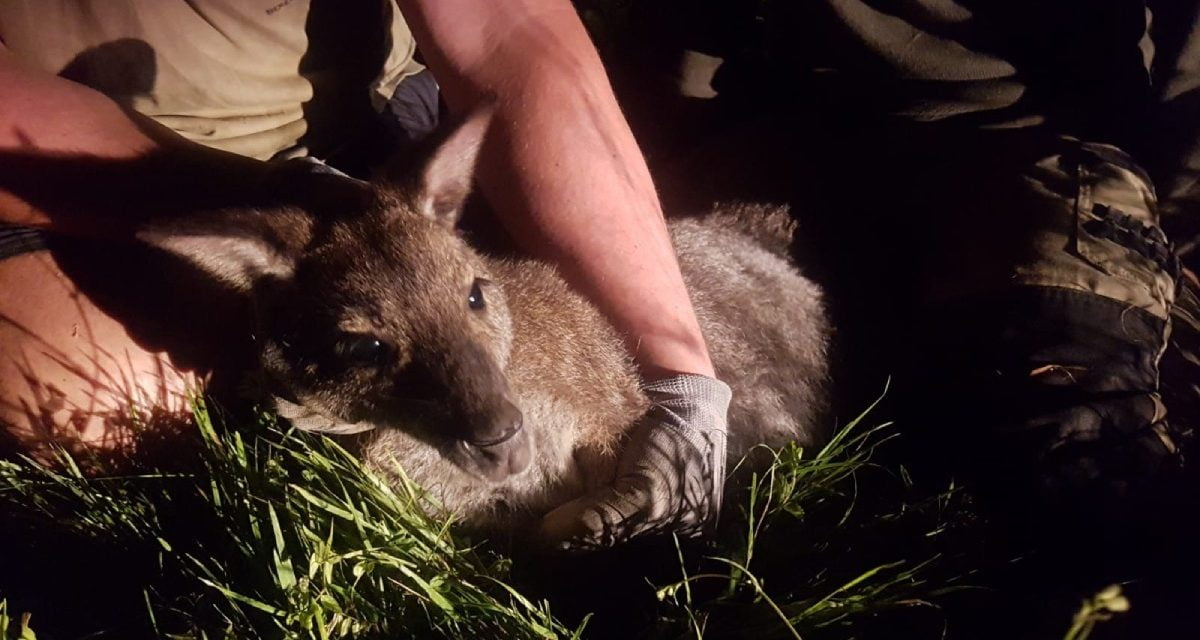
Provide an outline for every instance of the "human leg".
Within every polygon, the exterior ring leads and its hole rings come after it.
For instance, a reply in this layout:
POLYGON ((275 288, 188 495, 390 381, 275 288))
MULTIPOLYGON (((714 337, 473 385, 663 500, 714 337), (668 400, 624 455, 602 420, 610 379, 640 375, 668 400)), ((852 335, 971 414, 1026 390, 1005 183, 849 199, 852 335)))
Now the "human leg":
POLYGON ((1057 511, 1094 514, 1138 506, 1147 495, 1158 495, 1180 464, 1178 433, 1168 425, 1160 391, 1159 364, 1168 337, 1178 266, 1158 223, 1153 187, 1129 157, 1113 147, 1058 137, 1033 136, 1016 144, 975 150, 998 156, 975 163, 948 155, 961 170, 936 162, 925 177, 940 180, 942 190, 910 204, 933 213, 920 276, 924 300, 913 328, 919 340, 916 381, 931 424, 927 449, 976 479, 993 494, 1031 508, 1040 503, 1057 511))
MULTIPOLYGON (((158 335, 172 334, 169 315, 147 302, 139 319, 128 304, 115 304, 112 297, 90 285, 87 277, 77 277, 73 259, 83 257, 42 250, 0 260, 0 365, 0 422, 7 452, 29 453, 46 461, 55 447, 63 447, 97 461, 119 459, 146 452, 147 446, 175 437, 172 433, 190 413, 190 399, 211 367, 192 355, 214 348, 209 331, 178 339, 191 345, 182 350, 169 340, 148 337, 147 324, 156 324, 158 335)), ((133 278, 120 278, 113 285, 130 287, 130 300, 156 295, 152 287, 138 290, 144 283, 133 278)), ((154 264, 140 265, 131 261, 128 269, 155 271, 154 264)), ((119 250, 100 252, 118 262, 123 254, 119 250)), ((107 271, 101 266, 95 266, 92 277, 107 271)))

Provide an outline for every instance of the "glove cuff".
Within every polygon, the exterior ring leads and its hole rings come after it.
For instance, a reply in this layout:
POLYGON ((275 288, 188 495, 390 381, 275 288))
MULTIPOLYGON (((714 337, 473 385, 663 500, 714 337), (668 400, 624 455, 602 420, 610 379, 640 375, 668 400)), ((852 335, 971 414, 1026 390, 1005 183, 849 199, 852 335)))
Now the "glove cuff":
POLYGON ((642 388, 652 405, 647 415, 663 428, 670 429, 697 450, 702 455, 707 467, 704 471, 711 480, 711 497, 714 515, 719 512, 724 483, 727 441, 727 414, 733 392, 728 385, 714 378, 693 374, 679 374, 644 384, 642 388))
POLYGON ((732 395, 730 387, 720 380, 699 374, 678 374, 645 383, 640 387, 655 404, 665 398, 680 398, 713 407, 722 411, 727 411, 732 395))
POLYGON ((727 415, 732 396, 732 389, 722 381, 702 375, 690 374, 679 374, 644 384, 642 389, 652 404, 650 412, 679 433, 701 452, 709 452, 712 448, 723 464, 727 434, 727 415))

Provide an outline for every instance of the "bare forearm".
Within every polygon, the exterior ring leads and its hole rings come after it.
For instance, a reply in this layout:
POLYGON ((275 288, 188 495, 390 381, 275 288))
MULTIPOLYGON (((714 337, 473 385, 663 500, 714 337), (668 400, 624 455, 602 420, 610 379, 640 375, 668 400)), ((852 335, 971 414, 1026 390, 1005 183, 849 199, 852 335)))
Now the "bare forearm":
POLYGON ((84 86, 20 64, 0 44, 0 146, 0 222, 48 228, 71 233, 118 233, 125 224, 195 202, 191 197, 212 196, 228 187, 242 190, 254 180, 262 163, 200 147, 140 116, 129 113, 103 94, 84 86))
POLYGON ((650 376, 672 371, 712 375, 712 369, 673 254, 658 200, 645 163, 616 103, 601 64, 569 2, 544 0, 503 4, 498 10, 473 0, 440 0, 431 8, 415 6, 406 11, 421 42, 437 42, 425 50, 452 110, 465 111, 484 99, 496 100, 496 120, 484 149, 481 170, 482 187, 506 225, 527 249, 557 264, 564 274, 604 310, 628 339, 637 360, 650 376), (471 37, 444 33, 460 29, 469 16, 473 20, 471 37))

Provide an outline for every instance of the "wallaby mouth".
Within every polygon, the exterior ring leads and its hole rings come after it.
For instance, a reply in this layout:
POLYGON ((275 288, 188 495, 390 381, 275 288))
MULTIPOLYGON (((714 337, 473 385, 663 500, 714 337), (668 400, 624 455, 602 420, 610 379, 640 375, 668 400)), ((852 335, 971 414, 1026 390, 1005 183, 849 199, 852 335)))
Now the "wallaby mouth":
POLYGON ((494 410, 486 415, 477 417, 469 421, 470 426, 467 435, 463 439, 469 443, 478 447, 489 447, 501 444, 512 438, 523 428, 523 417, 521 411, 509 401, 501 399, 494 410))
POLYGON ((450 453, 451 460, 468 472, 494 483, 499 483, 526 470, 529 466, 532 459, 532 442, 525 430, 518 426, 501 441, 491 444, 478 444, 462 440, 456 441, 450 453))
POLYGON ((514 425, 494 438, 490 439, 474 439, 468 440, 469 444, 479 447, 490 447, 501 444, 509 440, 517 434, 521 429, 521 424, 519 422, 514 425))

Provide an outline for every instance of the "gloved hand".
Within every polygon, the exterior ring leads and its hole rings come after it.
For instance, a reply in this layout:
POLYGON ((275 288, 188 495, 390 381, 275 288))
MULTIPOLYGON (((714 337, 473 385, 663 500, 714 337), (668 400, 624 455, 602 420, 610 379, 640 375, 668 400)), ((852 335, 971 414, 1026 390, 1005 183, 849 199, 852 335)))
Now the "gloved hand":
POLYGON ((544 517, 539 532, 543 540, 559 550, 580 550, 611 546, 641 535, 672 532, 685 536, 700 536, 717 521, 724 485, 728 406, 732 395, 729 386, 718 380, 698 375, 677 375, 647 384, 643 389, 653 405, 632 430, 620 459, 614 484, 561 506, 544 517))

